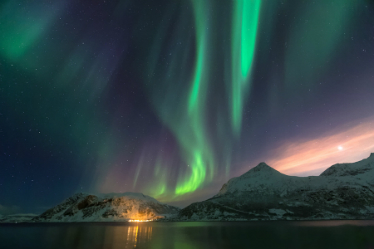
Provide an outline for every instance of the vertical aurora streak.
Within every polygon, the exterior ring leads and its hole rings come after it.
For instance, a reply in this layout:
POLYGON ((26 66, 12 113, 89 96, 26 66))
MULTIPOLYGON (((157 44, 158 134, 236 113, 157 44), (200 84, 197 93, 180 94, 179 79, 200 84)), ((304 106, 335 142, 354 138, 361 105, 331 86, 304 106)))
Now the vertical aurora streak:
POLYGON ((154 176, 156 180, 152 187, 153 187, 152 194, 155 198, 159 197, 165 193, 167 185, 167 169, 163 164, 162 160, 158 159, 156 162, 156 164, 154 170, 154 176))
MULTIPOLYGON (((232 127, 235 134, 239 135, 242 119, 242 113, 243 109, 250 85, 250 79, 252 66, 255 52, 257 28, 260 10, 260 0, 252 1, 247 1, 241 0, 234 3, 234 11, 232 33, 233 38, 232 51, 232 85, 231 94, 232 102, 231 106, 232 118, 232 127)), ((204 139, 204 125, 202 108, 205 103, 206 95, 206 90, 209 80, 207 72, 209 72, 207 56, 206 54, 208 41, 207 32, 208 27, 207 20, 203 13, 208 13, 208 9, 204 6, 204 2, 198 1, 193 1, 196 29, 196 41, 197 47, 195 69, 192 85, 189 97, 188 112, 191 118, 191 124, 194 128, 197 144, 202 145, 205 143, 200 139, 204 139)), ((186 180, 178 184, 175 193, 178 195, 194 191, 204 182, 206 171, 210 172, 210 179, 211 181, 214 171, 212 159, 210 164, 204 157, 203 150, 195 149, 193 153, 193 159, 190 165, 193 174, 186 180)), ((214 158, 210 156, 207 158, 214 158)))
MULTIPOLYGON (((156 113, 172 133, 178 145, 179 152, 183 162, 179 162, 178 178, 174 184, 175 188, 173 195, 178 196, 193 192, 205 183, 210 182, 214 175, 214 154, 208 134, 207 125, 208 121, 206 116, 209 79, 210 62, 209 58, 211 51, 209 47, 209 22, 206 15, 209 9, 209 1, 191 1, 192 11, 184 12, 184 18, 180 18, 176 25, 175 32, 176 39, 172 40, 171 44, 180 44, 181 37, 183 37, 183 47, 174 46, 169 54, 170 62, 165 65, 163 61, 163 40, 165 43, 165 27, 160 27, 158 34, 159 38, 154 43, 150 53, 148 75, 152 76, 146 81, 150 96, 153 101, 156 113), (187 32, 183 31, 188 27, 190 21, 194 27, 187 32), (164 90, 157 92, 153 91, 154 87, 164 90), (187 19, 191 13, 193 17, 191 21, 187 19), (177 96, 178 102, 174 103, 177 96), (155 80, 155 74, 159 80, 155 80)), ((170 175, 170 170, 166 164, 155 165, 155 174, 161 171, 163 175, 170 175)), ((159 187, 161 193, 164 187, 159 187)), ((146 191, 152 192, 153 188, 146 191)))
POLYGON ((238 135, 241 128, 243 107, 244 105, 250 89, 250 84, 251 72, 254 58, 256 43, 256 38, 261 0, 255 0, 247 1, 245 0, 239 0, 234 2, 233 26, 232 29, 232 71, 231 94, 231 116, 232 128, 235 134, 238 135))
POLYGON ((209 83, 208 74, 207 48, 208 42, 207 31, 208 23, 203 13, 207 13, 206 2, 196 0, 192 1, 194 11, 196 34, 196 57, 194 73, 192 84, 188 100, 188 110, 187 115, 191 125, 193 140, 191 144, 184 144, 185 151, 188 151, 188 165, 191 170, 191 174, 187 179, 184 175, 179 177, 175 192, 176 195, 181 195, 196 190, 205 180, 207 171, 210 173, 209 178, 211 179, 213 175, 213 158, 208 146, 204 128, 206 120, 204 120, 205 103, 208 84, 209 83))
MULTIPOLYGON (((215 87, 211 72, 213 70, 211 58, 215 48, 212 42, 212 28, 209 13, 212 2, 192 0, 193 29, 189 36, 180 31, 185 29, 186 24, 185 20, 179 22, 175 35, 179 39, 185 35, 189 37, 195 37, 193 41, 185 38, 185 49, 174 49, 168 66, 163 68, 159 65, 162 58, 162 39, 156 39, 150 55, 151 66, 148 75, 159 75, 163 80, 158 83, 164 90, 157 94, 150 91, 156 111, 162 120, 169 128, 174 135, 185 163, 180 167, 174 194, 178 196, 193 192, 205 184, 209 184, 222 166, 227 171, 227 158, 221 158, 225 162, 220 165, 215 161, 216 155, 209 136, 212 131, 212 136, 216 132, 209 129, 210 123, 208 111, 209 103, 214 95, 209 94, 214 91, 215 87), (186 62, 193 52, 193 64, 187 66, 186 62), (170 101, 175 100, 175 94, 179 94, 180 99, 177 105, 170 101), (185 82, 185 86, 180 86, 184 91, 178 89, 178 84, 185 82), (183 65, 177 69, 176 65, 183 65)), ((230 121, 234 133, 239 136, 242 119, 242 113, 250 85, 251 72, 255 53, 256 37, 260 7, 260 1, 243 1, 232 2, 234 10, 232 28, 232 32, 231 59, 232 63, 231 70, 232 79, 228 99, 231 99, 231 118, 227 125, 219 128, 221 133, 231 134, 230 129, 230 121)), ((219 104, 213 110, 218 113, 224 113, 225 105, 219 104)), ((231 145, 225 147, 224 157, 230 157, 231 145)), ((164 38, 166 27, 162 25, 158 35, 164 38)), ((149 86, 157 83, 152 81, 148 82, 149 86)), ((157 165, 158 170, 164 166, 157 165)))

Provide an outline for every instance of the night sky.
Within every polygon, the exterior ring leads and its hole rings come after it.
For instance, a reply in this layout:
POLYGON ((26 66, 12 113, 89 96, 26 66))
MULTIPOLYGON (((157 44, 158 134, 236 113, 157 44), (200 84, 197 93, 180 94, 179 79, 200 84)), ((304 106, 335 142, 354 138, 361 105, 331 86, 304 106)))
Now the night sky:
POLYGON ((283 173, 296 176, 317 175, 332 164, 340 162, 354 162, 367 157, 374 151, 374 2, 367 0, 266 0, 205 1, 197 0, 109 0, 104 1, 62 0, 51 1, 1 0, 0 5, 0 214, 19 213, 40 213, 75 193, 142 192, 164 202, 183 207, 192 202, 203 200, 216 194, 224 182, 247 171, 263 161, 283 173))

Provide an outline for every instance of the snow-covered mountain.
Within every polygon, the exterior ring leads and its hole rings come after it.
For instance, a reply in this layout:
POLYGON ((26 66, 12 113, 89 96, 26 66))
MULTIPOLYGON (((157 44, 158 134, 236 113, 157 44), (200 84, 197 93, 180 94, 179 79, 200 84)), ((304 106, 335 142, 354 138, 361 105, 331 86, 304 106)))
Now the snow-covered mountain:
POLYGON ((37 216, 36 214, 14 214, 10 215, 0 215, 0 223, 15 223, 30 222, 33 218, 37 216))
POLYGON ((132 193, 128 192, 126 193, 116 194, 94 195, 79 193, 72 196, 67 199, 60 204, 46 211, 33 219, 33 221, 40 222, 85 222, 108 221, 148 220, 152 220, 176 215, 180 209, 169 205, 160 203, 154 198, 138 193, 132 193))
POLYGON ((374 219, 374 152, 370 157, 356 163, 336 164, 325 170, 320 176, 298 177, 285 175, 272 168, 265 163, 261 163, 244 174, 238 177, 230 179, 221 189, 217 195, 205 201, 192 204, 180 211, 178 219, 183 220, 251 220, 266 219, 264 220, 295 219, 305 220, 316 219, 374 219))

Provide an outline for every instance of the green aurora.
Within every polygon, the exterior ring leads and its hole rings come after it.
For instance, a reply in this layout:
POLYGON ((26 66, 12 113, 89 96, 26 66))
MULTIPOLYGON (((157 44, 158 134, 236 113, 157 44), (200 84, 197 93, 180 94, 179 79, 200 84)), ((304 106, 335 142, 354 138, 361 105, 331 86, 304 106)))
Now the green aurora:
MULTIPOLYGON (((267 156, 267 151, 289 138, 303 136, 298 127, 317 129, 313 120, 333 126, 337 106, 344 107, 359 118, 368 116, 370 111, 352 112, 363 98, 349 105, 339 99, 347 99, 349 81, 363 70, 371 72, 372 64, 366 52, 372 43, 370 29, 360 29, 372 25, 371 4, 366 0, 297 1, 231 0, 180 0, 145 1, 121 0, 90 4, 80 1, 17 1, 5 0, 0 5, 0 68, 0 121, 1 139, 11 145, 3 146, 4 155, 0 162, 15 176, 15 165, 41 165, 32 176, 37 179, 40 172, 47 172, 53 181, 43 179, 52 190, 58 188, 59 170, 63 171, 66 196, 77 189, 89 192, 143 192, 166 202, 191 200, 201 193, 210 196, 226 180, 244 171, 249 161, 267 156), (335 98, 329 96, 332 91, 344 93, 335 98), (351 78, 345 76, 347 68, 353 71, 351 78), (9 155, 20 155, 17 160, 9 155), (49 165, 58 165, 53 171, 49 165)), ((18 178, 17 187, 28 181, 18 178)), ((336 122, 347 122, 340 115, 336 122)), ((357 83, 368 89, 364 80, 357 83)), ((2 179, 7 188, 14 186, 2 179)))
MULTIPOLYGON (((163 96, 153 96, 154 102, 161 119, 173 132, 177 140, 185 160, 185 169, 180 171, 175 190, 175 195, 183 195, 194 191, 205 184, 211 182, 216 173, 217 164, 207 128, 209 124, 207 112, 209 103, 208 92, 214 90, 214 83, 211 77, 211 73, 214 69, 211 62, 214 52, 211 39, 209 19, 206 15, 214 3, 210 1, 196 1, 191 1, 195 27, 194 40, 188 40, 195 48, 192 71, 188 75, 182 68, 187 68, 186 63, 193 51, 184 48, 179 51, 175 51, 169 67, 163 81, 167 94, 166 99, 170 99, 170 103, 162 100, 163 96), (180 99, 178 105, 172 104, 177 90, 168 90, 173 87, 178 87, 178 82, 188 81, 190 88, 179 94, 180 99), (176 65, 183 65, 179 68, 174 68, 176 65)), ((232 34, 233 38, 232 49, 232 68, 230 84, 231 95, 227 97, 231 100, 226 109, 231 109, 232 133, 239 135, 242 118, 242 110, 250 89, 251 71, 256 43, 256 37, 260 8, 260 1, 247 1, 241 0, 232 4, 232 34)), ((181 20, 178 30, 183 30, 184 20, 181 20)), ((156 59, 150 58, 155 63, 152 67, 155 69, 156 59)), ((152 48, 153 51, 160 51, 160 48, 152 48)), ((151 96, 158 92, 150 91, 151 96)), ((148 75, 154 75, 154 69, 148 75)), ((217 108, 223 108, 221 103, 217 108)), ((162 46, 160 42, 156 47, 162 46)), ((151 85, 151 81, 146 83, 151 85)))

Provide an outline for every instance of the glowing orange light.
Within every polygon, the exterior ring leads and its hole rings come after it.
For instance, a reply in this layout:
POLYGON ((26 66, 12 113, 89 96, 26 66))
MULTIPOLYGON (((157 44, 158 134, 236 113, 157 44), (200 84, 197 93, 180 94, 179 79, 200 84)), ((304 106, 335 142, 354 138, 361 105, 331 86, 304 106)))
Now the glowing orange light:
POLYGON ((129 220, 129 222, 150 222, 154 220, 140 220, 136 219, 138 220, 129 220))

